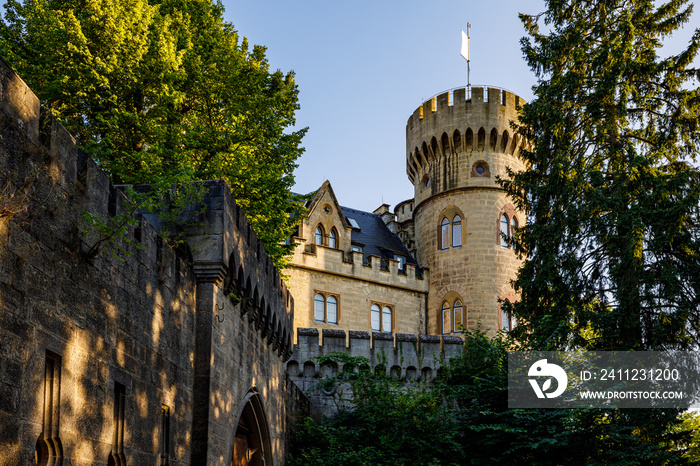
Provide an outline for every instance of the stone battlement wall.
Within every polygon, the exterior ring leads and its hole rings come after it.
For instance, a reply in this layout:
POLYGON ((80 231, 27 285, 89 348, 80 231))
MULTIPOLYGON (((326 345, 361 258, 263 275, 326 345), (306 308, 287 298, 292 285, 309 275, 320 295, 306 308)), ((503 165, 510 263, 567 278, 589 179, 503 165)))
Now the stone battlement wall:
POLYGON ((6 63, 0 59, 0 424, 0 464, 56 463, 71 464, 105 464, 117 457, 129 464, 230 464, 239 417, 252 404, 267 434, 263 455, 269 463, 283 463, 289 396, 284 362, 292 352, 293 299, 223 182, 204 182, 206 211, 187 233, 186 251, 175 252, 157 232, 158 216, 141 215, 118 242, 125 250, 113 256, 100 247, 106 238, 85 228, 84 213, 109 221, 119 218, 130 201, 120 187, 114 187, 93 160, 78 149, 72 136, 41 108, 38 99, 6 63))
POLYGON ((313 414, 331 415, 335 412, 334 393, 327 393, 317 387, 321 379, 347 369, 341 365, 329 362, 320 363, 317 358, 335 353, 343 353, 353 357, 368 358, 370 371, 383 374, 406 383, 428 383, 435 379, 439 368, 462 351, 464 342, 460 337, 406 334, 391 334, 374 332, 350 331, 323 329, 321 333, 315 328, 298 328, 297 333, 297 341, 292 358, 287 362, 287 372, 292 381, 309 395, 313 414))

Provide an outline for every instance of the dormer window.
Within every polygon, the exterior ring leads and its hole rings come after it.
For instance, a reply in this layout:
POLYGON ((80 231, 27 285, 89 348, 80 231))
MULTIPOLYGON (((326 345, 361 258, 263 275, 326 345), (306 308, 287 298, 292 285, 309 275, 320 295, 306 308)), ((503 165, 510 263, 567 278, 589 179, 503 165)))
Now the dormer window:
POLYGON ((395 256, 395 261, 396 259, 399 263, 398 266, 398 270, 401 271, 405 271, 406 262, 406 258, 404 256, 396 255, 395 256))

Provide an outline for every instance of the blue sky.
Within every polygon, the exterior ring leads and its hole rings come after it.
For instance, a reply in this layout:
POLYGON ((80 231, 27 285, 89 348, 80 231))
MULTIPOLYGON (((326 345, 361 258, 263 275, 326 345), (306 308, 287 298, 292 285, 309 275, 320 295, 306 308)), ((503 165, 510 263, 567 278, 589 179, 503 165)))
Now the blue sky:
MULTIPOLYGON (((264 45, 272 69, 295 70, 300 92, 300 109, 297 115, 298 127, 310 127, 303 142, 306 152, 299 160, 294 191, 306 193, 316 189, 329 178, 340 204, 371 212, 383 202, 394 205, 413 196, 413 189, 405 173, 405 125, 408 118, 423 101, 443 91, 466 84, 466 61, 460 57, 461 31, 471 22, 471 83, 503 87, 530 101, 535 77, 523 60, 519 41, 525 32, 518 18, 518 12, 533 14, 543 11, 542 0, 457 1, 453 0, 224 0, 225 16, 250 43, 264 45)), ((700 15, 696 11, 690 24, 674 40, 686 45, 694 26, 700 25, 700 15)))
POLYGON ((383 202, 393 205, 414 195, 405 171, 405 126, 408 118, 423 101, 445 90, 466 85, 466 61, 460 56, 461 32, 471 22, 471 83, 504 87, 529 100, 534 77, 522 59, 519 44, 523 29, 517 16, 519 10, 537 14, 543 8, 540 1, 502 1, 480 2, 441 0, 358 0, 354 1, 322 0, 224 0, 225 16, 249 42, 266 46, 271 68, 285 71, 294 70, 300 91, 300 109, 297 114, 297 126, 310 128, 302 144, 306 149, 295 172, 297 192, 311 192, 329 178, 340 204, 371 212, 383 202))

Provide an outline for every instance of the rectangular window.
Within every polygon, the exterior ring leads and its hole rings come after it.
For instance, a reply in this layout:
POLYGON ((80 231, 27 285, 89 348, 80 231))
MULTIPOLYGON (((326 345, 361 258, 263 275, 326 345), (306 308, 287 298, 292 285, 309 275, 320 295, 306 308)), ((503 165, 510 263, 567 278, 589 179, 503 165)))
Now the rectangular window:
POLYGON ((170 436, 170 410, 168 406, 162 404, 161 413, 162 418, 161 433, 161 459, 160 466, 169 466, 170 436))
POLYGON ((449 237, 449 222, 447 222, 447 219, 444 219, 444 222, 441 227, 441 249, 448 249, 450 244, 449 237))
POLYGON ((442 309, 442 317, 443 321, 442 326, 442 333, 450 333, 450 311, 449 307, 447 307, 442 309))
POLYGON ((385 306, 382 311, 382 331, 386 333, 392 333, 392 310, 389 306, 385 306))
POLYGON ((502 329, 507 332, 511 330, 512 330, 511 323, 511 319, 507 312, 503 311, 502 312, 502 329))
POLYGON ((114 425, 112 447, 108 464, 122 465, 126 466, 126 460, 124 452, 125 409, 125 386, 115 381, 114 386, 113 427, 114 425))
POLYGON ((63 454, 59 437, 60 395, 60 385, 61 357, 47 350, 45 358, 45 370, 43 400, 43 411, 42 432, 37 440, 35 453, 37 464, 62 464, 63 454))
POLYGON ((333 296, 329 296, 327 299, 327 323, 337 324, 337 299, 333 296))
POLYGON ((321 322, 325 322, 325 301, 323 295, 317 294, 316 293, 314 301, 314 308, 315 320, 321 322))
POLYGON ((371 308, 371 327, 373 331, 381 331, 381 323, 380 319, 381 315, 380 309, 378 305, 374 304, 371 308))
POLYGON ((460 306, 455 306, 453 312, 454 316, 453 320, 454 326, 453 332, 460 332, 462 331, 461 326, 463 321, 462 316, 462 307, 460 306))

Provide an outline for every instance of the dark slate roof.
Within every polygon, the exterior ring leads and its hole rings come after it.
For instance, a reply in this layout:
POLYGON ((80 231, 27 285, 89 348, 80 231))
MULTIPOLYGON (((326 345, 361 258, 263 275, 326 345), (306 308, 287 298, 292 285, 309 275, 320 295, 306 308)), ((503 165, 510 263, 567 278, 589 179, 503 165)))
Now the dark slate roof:
POLYGON ((385 259, 393 259, 395 254, 399 254, 407 258, 407 263, 417 264, 416 260, 410 254, 398 236, 390 231, 379 215, 350 208, 341 206, 341 210, 344 216, 355 219, 361 230, 353 228, 352 235, 352 242, 362 244, 365 262, 369 255, 375 255, 385 259))

